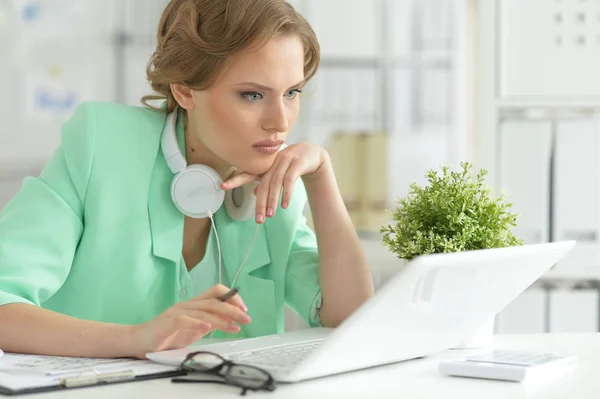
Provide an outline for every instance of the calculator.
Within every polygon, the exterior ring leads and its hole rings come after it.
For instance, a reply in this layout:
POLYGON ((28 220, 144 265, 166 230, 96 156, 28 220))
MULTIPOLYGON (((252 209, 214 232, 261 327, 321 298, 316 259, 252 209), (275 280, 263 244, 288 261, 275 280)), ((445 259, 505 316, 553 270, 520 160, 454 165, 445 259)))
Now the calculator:
POLYGON ((529 378, 540 377, 555 377, 573 368, 576 362, 576 356, 558 355, 552 353, 509 350, 495 350, 490 352, 480 353, 457 360, 441 361, 438 365, 438 371, 444 375, 522 382, 529 378))

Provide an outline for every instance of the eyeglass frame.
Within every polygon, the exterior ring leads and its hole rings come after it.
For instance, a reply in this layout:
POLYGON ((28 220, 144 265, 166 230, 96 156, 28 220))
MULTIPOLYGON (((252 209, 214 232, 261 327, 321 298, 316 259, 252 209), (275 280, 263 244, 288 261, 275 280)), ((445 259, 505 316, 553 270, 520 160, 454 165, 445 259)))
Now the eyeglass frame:
POLYGON ((222 356, 216 353, 208 351, 196 351, 188 354, 181 364, 181 368, 185 371, 196 372, 221 377, 225 381, 211 380, 196 380, 181 378, 173 378, 171 382, 184 382, 207 383, 220 383, 237 387, 242 389, 241 395, 246 395, 247 390, 257 391, 264 390, 273 392, 276 388, 276 382, 272 375, 267 371, 261 368, 254 366, 241 363, 237 363, 226 359, 222 356), (251 387, 241 384, 239 379, 233 379, 228 377, 229 373, 228 371, 224 374, 220 373, 225 367, 229 370, 231 370, 233 366, 250 368, 265 374, 269 378, 261 387, 251 387), (218 366, 204 370, 199 370, 188 365, 192 358, 200 354, 205 354, 214 356, 222 361, 218 366))

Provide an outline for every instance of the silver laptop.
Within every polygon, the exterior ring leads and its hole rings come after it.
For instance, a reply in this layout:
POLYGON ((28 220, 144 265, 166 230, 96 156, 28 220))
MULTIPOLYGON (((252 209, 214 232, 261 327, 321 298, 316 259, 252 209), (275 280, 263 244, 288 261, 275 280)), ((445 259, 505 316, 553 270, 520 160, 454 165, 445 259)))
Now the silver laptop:
MULTIPOLYGON (((202 345, 200 349, 217 353, 232 361, 257 366, 269 371, 278 382, 293 382, 325 376, 427 356, 456 346, 506 306, 554 265, 574 247, 575 241, 560 242, 422 256, 411 261, 336 329, 314 328, 255 338, 202 345)), ((200 350, 199 345, 180 349, 149 353, 146 357, 156 362, 179 366, 189 352, 200 350)))

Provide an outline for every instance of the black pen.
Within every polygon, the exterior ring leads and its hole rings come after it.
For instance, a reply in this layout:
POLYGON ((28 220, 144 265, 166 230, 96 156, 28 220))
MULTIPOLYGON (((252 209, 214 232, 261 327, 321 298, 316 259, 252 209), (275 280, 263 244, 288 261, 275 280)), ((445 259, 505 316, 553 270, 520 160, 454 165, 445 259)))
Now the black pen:
POLYGON ((235 287, 225 294, 217 298, 221 301, 224 302, 225 302, 231 298, 239 292, 239 288, 237 287, 235 287))

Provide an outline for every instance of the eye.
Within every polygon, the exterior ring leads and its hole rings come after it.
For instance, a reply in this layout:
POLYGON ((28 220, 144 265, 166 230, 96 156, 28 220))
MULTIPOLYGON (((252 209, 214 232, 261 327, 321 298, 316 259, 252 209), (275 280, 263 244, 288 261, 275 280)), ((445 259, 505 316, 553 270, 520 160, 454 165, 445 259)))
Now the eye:
POLYGON ((255 92, 243 92, 242 91, 241 96, 247 99, 252 102, 256 102, 263 98, 263 96, 261 93, 255 92))
POLYGON ((296 97, 297 94, 303 92, 299 89, 293 89, 286 92, 286 95, 288 98, 292 98, 296 97))

